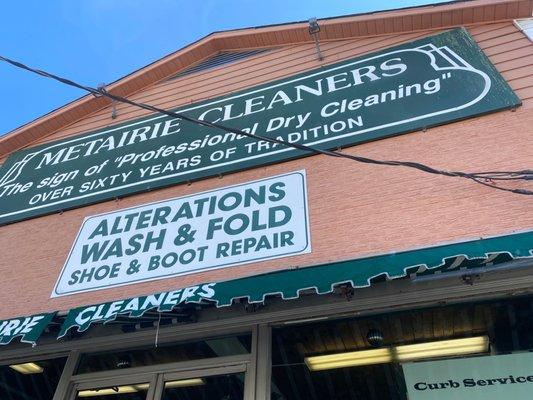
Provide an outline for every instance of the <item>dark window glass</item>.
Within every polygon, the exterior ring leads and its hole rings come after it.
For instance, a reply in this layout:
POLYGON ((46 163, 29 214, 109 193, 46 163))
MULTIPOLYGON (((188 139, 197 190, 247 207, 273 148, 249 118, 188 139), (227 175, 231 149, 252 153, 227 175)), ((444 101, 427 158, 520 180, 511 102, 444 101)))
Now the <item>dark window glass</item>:
POLYGON ((217 376, 204 377, 190 380, 174 381, 165 382, 165 388, 163 393, 162 400, 190 400, 194 399, 219 400, 242 400, 244 397, 244 373, 236 373, 217 376))
MULTIPOLYGON (((533 350, 533 297, 526 297, 517 299, 416 310, 355 319, 346 319, 301 325, 290 325, 273 329, 272 342, 272 378, 271 387, 273 400, 343 399, 388 400, 407 399, 405 382, 401 362, 369 363, 365 365, 311 371, 305 362, 307 357, 352 352, 375 349, 395 349, 404 345, 465 338, 482 337, 489 338, 491 354, 503 354, 533 350)), ((485 350, 478 354, 438 356, 438 359, 464 357, 480 357, 488 355, 489 351, 485 350)), ((429 361, 427 358, 409 362, 429 361)))
POLYGON ((114 400, 145 400, 149 387, 148 383, 121 385, 109 387, 97 388, 78 391, 76 399, 104 400, 108 400, 111 398, 114 400))
POLYGON ((171 77, 167 80, 171 80, 176 78, 185 76, 190 74, 211 69, 232 63, 270 50, 266 49, 255 49, 253 50, 234 52, 224 52, 210 58, 197 64, 187 68, 186 69, 171 77))
POLYGON ((184 342, 168 345, 161 345, 157 348, 153 346, 113 352, 90 353, 82 356, 77 374, 107 370, 135 367, 208 358, 246 354, 250 352, 251 346, 251 334, 243 334, 243 335, 219 337, 184 342))
POLYGON ((28 363, 23 363, 0 367, 0 399, 5 400, 48 400, 52 399, 58 383, 67 358, 58 358, 28 363))

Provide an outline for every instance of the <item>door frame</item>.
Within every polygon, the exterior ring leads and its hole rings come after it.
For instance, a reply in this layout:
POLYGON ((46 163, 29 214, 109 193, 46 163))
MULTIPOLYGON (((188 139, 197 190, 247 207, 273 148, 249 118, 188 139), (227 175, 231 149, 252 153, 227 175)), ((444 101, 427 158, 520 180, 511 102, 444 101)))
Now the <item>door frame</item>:
POLYGON ((75 400, 78 391, 99 387, 106 387, 139 383, 151 383, 145 400, 159 400, 162 395, 165 381, 171 379, 185 379, 197 377, 204 377, 232 373, 245 372, 244 391, 244 400, 254 400, 255 390, 255 347, 255 335, 252 333, 252 348, 250 353, 241 355, 210 358, 188 361, 160 364, 124 369, 86 373, 71 376, 66 394, 62 399, 67 400, 75 400))
POLYGON ((175 380, 207 377, 227 374, 240 373, 245 372, 244 389, 244 400, 253 399, 246 395, 250 390, 249 385, 254 383, 250 382, 253 377, 249 370, 249 366, 248 363, 241 363, 239 364, 231 365, 220 367, 215 367, 196 370, 192 370, 176 372, 167 372, 158 374, 155 389, 154 400, 160 400, 163 394, 164 386, 165 382, 169 380, 175 380))
POLYGON ((149 383, 149 390, 148 388, 146 399, 153 399, 156 385, 156 375, 152 374, 140 374, 135 373, 131 374, 126 374, 118 377, 96 380, 89 380, 85 382, 72 383, 68 398, 70 400, 75 400, 78 391, 99 388, 106 388, 116 386, 135 384, 149 383))

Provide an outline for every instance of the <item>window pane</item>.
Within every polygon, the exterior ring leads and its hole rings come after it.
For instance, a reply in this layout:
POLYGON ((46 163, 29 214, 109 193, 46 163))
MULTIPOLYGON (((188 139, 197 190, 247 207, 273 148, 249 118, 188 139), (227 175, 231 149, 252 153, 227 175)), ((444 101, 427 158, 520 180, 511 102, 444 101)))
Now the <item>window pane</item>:
POLYGON ((165 388, 163 393, 162 400, 190 400, 194 399, 219 400, 242 400, 244 397, 244 383, 245 373, 237 373, 223 375, 165 382, 165 388))
POLYGON ((135 367, 191 360, 245 354, 249 353, 251 348, 251 334, 242 334, 244 335, 219 337, 178 343, 179 344, 163 345, 156 348, 153 346, 114 352, 92 353, 82 356, 77 374, 106 370, 135 367))
MULTIPOLYGON (((416 370, 426 372, 425 368, 439 368, 437 361, 454 358, 459 360, 454 365, 457 371, 461 365, 472 365, 472 372, 483 374, 484 365, 498 365, 505 377, 515 373, 530 375, 528 371, 503 369, 503 354, 533 350, 533 296, 509 300, 464 304, 428 309, 392 313, 370 317, 343 319, 325 322, 286 326, 273 329, 272 346, 272 366, 271 399, 276 400, 330 399, 401 400, 408 399, 403 365, 424 362, 416 370), (489 354, 498 355, 497 362, 488 358, 489 354), (315 356, 332 355, 327 358, 315 356)), ((490 378, 495 372, 485 372, 490 378)), ((515 396, 512 400, 522 400, 515 396)))
POLYGON ((5 400, 48 400, 52 399, 65 364, 66 358, 53 359, 26 363, 15 364, 11 366, 0 366, 0 399, 5 400))
POLYGON ((149 383, 141 383, 139 384, 121 385, 109 387, 97 388, 78 391, 76 399, 105 400, 145 400, 149 387, 149 383))

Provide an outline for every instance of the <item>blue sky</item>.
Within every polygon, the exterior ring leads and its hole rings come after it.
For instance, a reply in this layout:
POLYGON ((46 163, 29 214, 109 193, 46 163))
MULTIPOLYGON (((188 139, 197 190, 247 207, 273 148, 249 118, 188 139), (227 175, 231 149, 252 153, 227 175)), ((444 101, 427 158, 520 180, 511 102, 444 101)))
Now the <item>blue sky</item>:
MULTIPOLYGON (((77 0, 8 0, 3 2, 0 17, 0 54, 38 68, 93 86, 102 83, 109 83, 214 31, 306 20, 311 17, 322 18, 341 15, 420 5, 439 2, 428 0, 269 0, 77 0)), ((17 69, 0 62, 0 136, 86 93, 17 69)))

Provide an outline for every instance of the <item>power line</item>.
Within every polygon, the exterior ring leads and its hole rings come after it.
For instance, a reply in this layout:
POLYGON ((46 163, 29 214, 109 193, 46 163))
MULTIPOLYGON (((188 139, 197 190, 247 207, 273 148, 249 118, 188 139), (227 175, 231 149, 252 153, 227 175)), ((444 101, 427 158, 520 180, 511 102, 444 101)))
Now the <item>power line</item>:
POLYGON ((525 195, 533 195, 533 190, 507 188, 498 186, 493 182, 500 181, 533 180, 533 170, 480 172, 470 173, 459 171, 447 171, 434 168, 421 163, 407 161, 379 160, 353 155, 331 150, 324 150, 298 143, 290 143, 284 140, 247 132, 234 128, 211 122, 196 119, 183 114, 163 109, 147 104, 133 101, 126 98, 110 93, 103 88, 95 88, 83 85, 68 79, 38 69, 32 68, 20 62, 1 56, 0 60, 8 63, 16 67, 82 90, 97 96, 103 96, 118 102, 127 104, 154 112, 159 113, 210 128, 218 129, 259 140, 294 148, 303 151, 339 158, 343 158, 362 163, 369 164, 406 167, 432 174, 469 179, 478 184, 503 191, 525 195))

